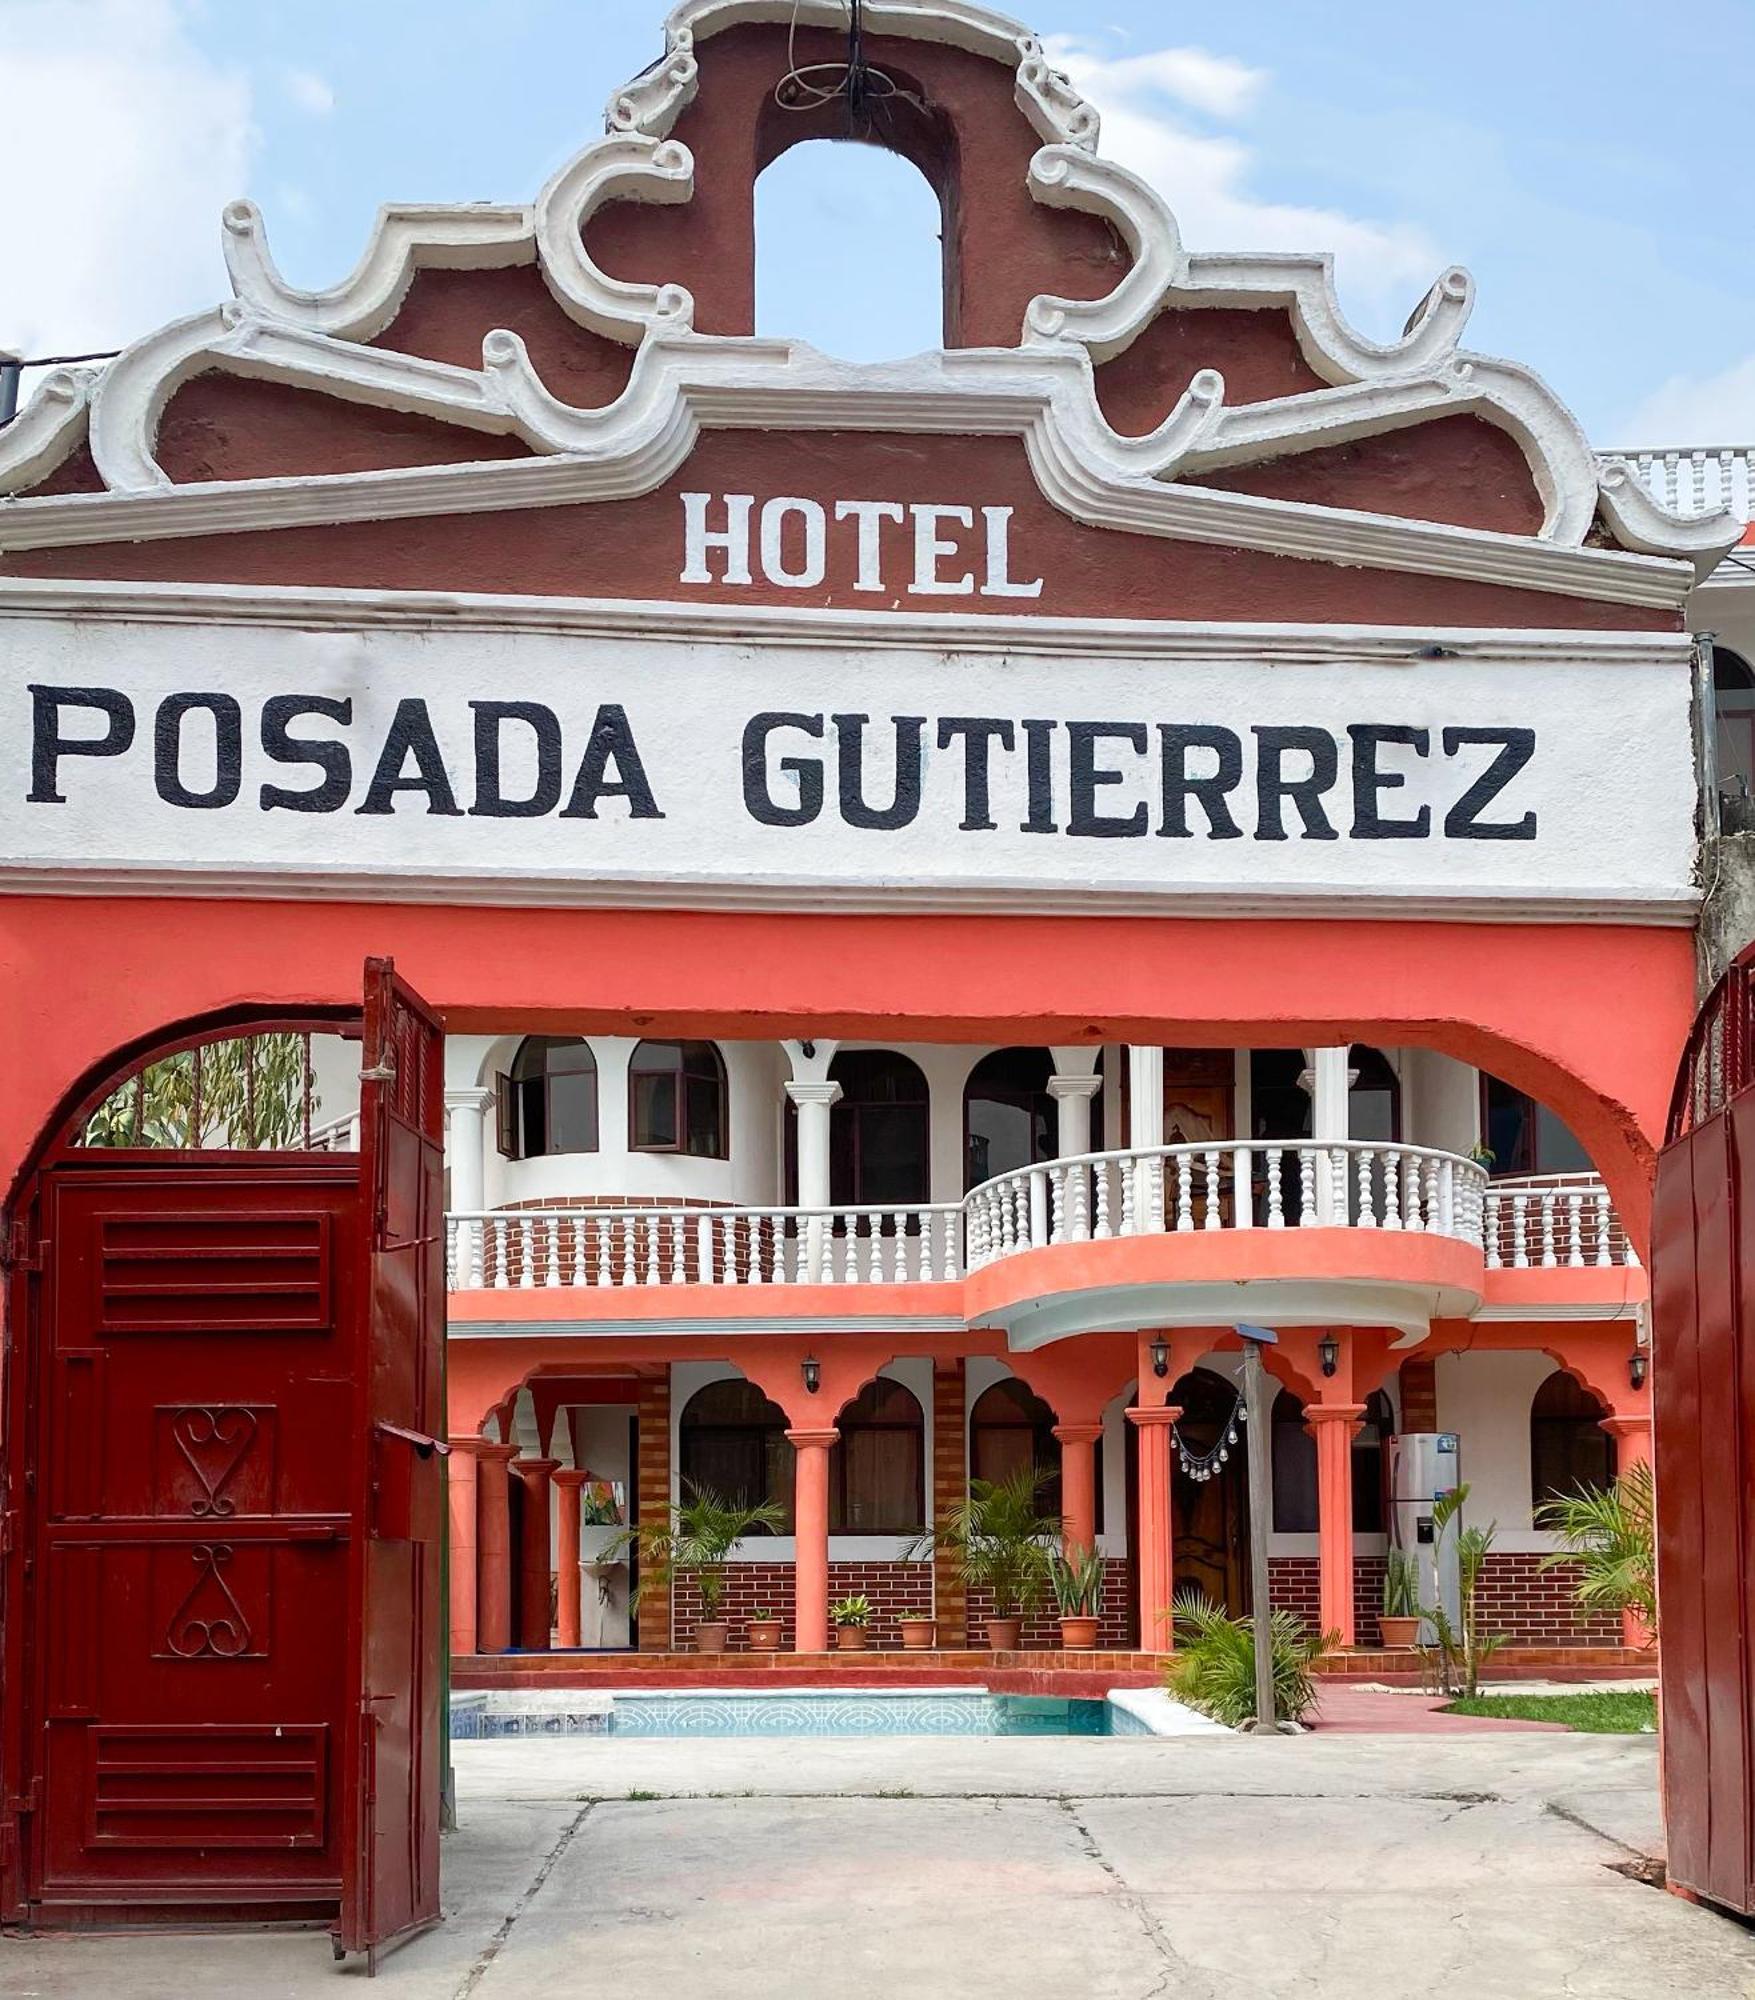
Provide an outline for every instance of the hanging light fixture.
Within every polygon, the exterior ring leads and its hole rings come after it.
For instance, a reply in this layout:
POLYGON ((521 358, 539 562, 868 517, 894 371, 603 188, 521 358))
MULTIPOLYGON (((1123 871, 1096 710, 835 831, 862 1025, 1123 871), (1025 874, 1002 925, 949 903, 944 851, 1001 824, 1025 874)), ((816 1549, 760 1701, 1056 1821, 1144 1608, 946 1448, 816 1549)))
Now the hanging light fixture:
POLYGON ((1160 1336, 1153 1339, 1149 1347, 1149 1352, 1154 1376, 1161 1379, 1167 1375, 1169 1353, 1167 1340, 1160 1336))
POLYGON ((1326 1378, 1332 1378, 1337 1372, 1339 1356, 1339 1341, 1330 1333, 1324 1336, 1319 1343, 1319 1356, 1322 1375, 1326 1378))
POLYGON ((801 1372, 805 1391, 811 1395, 817 1394, 820 1387, 820 1363, 815 1357, 806 1357, 801 1364, 801 1372))

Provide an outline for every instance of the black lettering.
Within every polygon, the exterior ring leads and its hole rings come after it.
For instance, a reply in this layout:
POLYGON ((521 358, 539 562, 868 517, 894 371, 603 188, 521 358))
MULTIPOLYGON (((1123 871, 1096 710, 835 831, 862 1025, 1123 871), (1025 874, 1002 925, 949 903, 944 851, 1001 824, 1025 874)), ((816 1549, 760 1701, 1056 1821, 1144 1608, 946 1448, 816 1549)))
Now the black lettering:
POLYGON ((838 779, 840 816, 847 825, 866 830, 897 830, 912 823, 918 814, 921 798, 922 734, 926 718, 917 716, 892 716, 896 739, 894 799, 889 807, 868 807, 863 797, 863 750, 865 726, 871 718, 863 713, 830 716, 838 737, 838 779))
POLYGON ((344 807, 350 794, 352 778, 351 759, 346 745, 334 740, 307 741, 289 736, 287 725, 301 715, 314 715, 347 726, 352 722, 352 699, 282 694, 264 701, 261 723, 261 740, 264 753, 276 763, 314 765, 325 774, 320 784, 300 792, 264 783, 259 792, 260 810, 280 809, 304 812, 334 812, 344 807))
POLYGON ((960 735, 964 742, 964 813, 959 830, 996 830, 996 823, 990 815, 990 753, 995 738, 1008 753, 1014 749, 1015 733, 1011 720, 976 717, 948 717, 939 719, 937 747, 944 751, 960 735))
POLYGON ((1160 724, 1162 775, 1162 819, 1160 837, 1191 838, 1187 802, 1193 797, 1206 817, 1209 839, 1242 838, 1242 830, 1231 813, 1226 795, 1236 789, 1242 780, 1242 745, 1235 732, 1219 726, 1160 724), (1216 761, 1212 774, 1191 777, 1186 766, 1190 749, 1212 751, 1216 761))
POLYGON ((61 757, 74 755, 106 757, 122 755, 133 745, 136 718, 131 701, 119 691, 106 688, 28 684, 32 702, 32 782, 26 801, 34 803, 66 803, 65 795, 58 789, 58 764, 61 757), (61 734, 61 709, 82 708, 96 711, 108 718, 104 735, 94 738, 66 737, 61 734))
POLYGON ((1485 728, 1445 727, 1440 744, 1446 758, 1454 756, 1459 748, 1472 744, 1497 746, 1499 753, 1444 817, 1445 838, 1476 840, 1508 840, 1531 841, 1537 837, 1537 815, 1532 809, 1515 821, 1482 822, 1478 816, 1531 761, 1536 743, 1535 730, 1528 728, 1485 728))
POLYGON ((629 802, 629 819, 648 819, 665 817, 656 804, 624 708, 618 704, 602 704, 599 709, 567 804, 560 817, 596 818, 598 800, 623 796, 629 802), (616 774, 612 780, 608 775, 612 763, 616 774))
POLYGON ((778 769, 797 781, 798 799, 795 805, 780 804, 773 797, 768 784, 767 742, 775 728, 793 728, 820 741, 824 732, 823 714, 768 711, 754 715, 745 726, 742 742, 743 793, 746 810, 758 823, 776 826, 797 826, 812 823, 821 813, 824 796, 824 778, 820 758, 782 757, 778 769))
POLYGON ((524 701, 471 700, 470 706, 474 714, 475 798, 469 812, 473 816, 535 817, 552 813, 559 801, 562 781, 561 727, 554 712, 542 704, 524 701), (526 799, 506 799, 502 785, 502 728, 507 721, 522 724, 532 730, 537 756, 535 789, 526 799))
POLYGON ((1431 808, 1422 804, 1412 818, 1384 818, 1380 808, 1380 796, 1383 791, 1406 787, 1406 773, 1383 770, 1377 758, 1381 745, 1396 745, 1412 749, 1422 759, 1429 754, 1430 733, 1427 729, 1401 725, 1354 724, 1348 727, 1352 741, 1353 839, 1370 840, 1428 838, 1431 825, 1431 808))
POLYGON ((1298 812, 1303 830, 1300 838, 1331 840, 1339 837, 1323 810, 1321 795, 1334 786, 1338 773, 1338 749, 1328 731, 1307 726, 1256 726, 1252 730, 1258 740, 1256 781, 1257 799, 1256 840, 1289 839, 1283 823, 1283 803, 1289 798, 1298 812), (1287 752, 1302 752, 1311 758, 1311 772, 1303 778, 1287 778, 1282 762, 1287 752))
POLYGON ((1051 834, 1058 830, 1054 815, 1053 794, 1052 733, 1059 724, 1050 719, 1025 719, 1022 724, 1026 739, 1028 816, 1019 829, 1027 833, 1051 834))
POLYGON ((462 816, 431 722, 425 701, 415 697, 399 700, 365 799, 356 812, 361 815, 394 813, 394 796, 401 791, 425 792, 428 816, 462 816), (404 777, 402 769, 411 755, 414 761, 414 774, 404 777))
POLYGON ((242 720, 239 702, 227 694, 205 692, 174 694, 163 699, 156 713, 154 727, 154 784, 160 799, 186 809, 221 809, 235 802, 240 792, 242 769, 242 720), (198 709, 213 716, 215 732, 215 769, 213 786, 207 791, 194 791, 183 784, 181 774, 182 727, 185 716, 198 709))
POLYGON ((1097 809, 1097 787, 1125 783, 1126 772, 1096 767, 1097 745, 1107 742, 1124 742, 1141 755, 1147 750, 1147 728, 1143 723, 1069 721, 1070 807, 1068 836, 1104 838, 1139 837, 1147 832, 1147 806, 1141 801, 1124 817, 1102 815, 1097 809))

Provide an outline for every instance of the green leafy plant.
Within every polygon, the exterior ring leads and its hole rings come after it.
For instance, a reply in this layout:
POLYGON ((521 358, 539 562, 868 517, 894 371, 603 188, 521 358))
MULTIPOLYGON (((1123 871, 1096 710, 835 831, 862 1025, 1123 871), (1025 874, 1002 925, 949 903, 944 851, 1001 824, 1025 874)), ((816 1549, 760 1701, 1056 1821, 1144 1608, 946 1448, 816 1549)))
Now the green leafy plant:
POLYGON ((1021 1467, 1001 1482, 972 1478, 967 1496, 935 1527, 914 1538, 907 1553, 913 1558, 941 1548, 951 1556, 966 1587, 989 1590, 997 1619, 1017 1617, 1038 1604, 1048 1583, 1048 1556, 1059 1534, 1059 1522, 1039 1511, 1040 1496, 1051 1474, 1031 1467, 1021 1467))
MULTIPOLYGON (((1178 1593, 1172 1608, 1177 1647, 1165 1669, 1165 1689, 1179 1700, 1234 1728, 1256 1716, 1254 1619, 1233 1618, 1198 1590, 1178 1593)), ((1300 1721, 1315 1705, 1318 1696, 1311 1668, 1322 1653, 1339 1643, 1337 1634, 1316 1635, 1292 1613, 1282 1610, 1273 1612, 1270 1623, 1276 1720, 1300 1721)))
POLYGON ((1104 1579, 1103 1558, 1093 1546, 1067 1554, 1057 1551, 1050 1553, 1047 1559, 1049 1582, 1059 1615, 1063 1618, 1096 1618, 1101 1616, 1104 1579))
POLYGON ((642 1573, 632 1599, 635 1610, 652 1594, 668 1590, 677 1579, 693 1578, 701 1596, 703 1623, 716 1623, 726 1590, 729 1552, 757 1527, 775 1531, 785 1528, 785 1514, 775 1502, 752 1503, 726 1498, 711 1489, 686 1483, 683 1498, 668 1509, 663 1517, 626 1530, 613 1546, 616 1552, 636 1549, 642 1573))
POLYGON ((1474 1698, 1478 1693, 1481 1668, 1505 1642, 1505 1635, 1485 1633, 1481 1628, 1478 1600, 1481 1577, 1496 1534, 1496 1522, 1482 1527, 1463 1527, 1460 1518, 1471 1488, 1464 1484, 1437 1498, 1432 1515, 1435 1543, 1442 1554, 1445 1535, 1454 1533, 1459 1583, 1459 1616, 1454 1622, 1442 1605, 1420 1607, 1419 1614, 1432 1624, 1436 1641, 1430 1650, 1432 1672, 1444 1692, 1474 1698))
POLYGON ((600 1527, 620 1526, 621 1522, 621 1510, 612 1487, 607 1481, 592 1481, 583 1488, 581 1512, 581 1522, 583 1526, 600 1527))
POLYGON ((830 1608, 830 1615, 835 1627, 867 1627, 871 1620, 871 1607, 868 1599, 862 1595, 852 1595, 836 1601, 830 1608))
POLYGON ((1412 1551, 1392 1548, 1387 1554, 1382 1596, 1382 1615, 1393 1618, 1418 1617, 1418 1563, 1412 1551))
POLYGON ((1537 1525, 1560 1535, 1563 1548, 1542 1558, 1541 1569, 1576 1566, 1575 1597, 1583 1610, 1634 1611, 1654 1637, 1657 1615, 1653 1477, 1649 1464, 1637 1463, 1607 1487, 1581 1487, 1577 1493, 1552 1500, 1537 1510, 1537 1525))
POLYGON ((304 1144, 307 1106, 314 1117, 318 1098, 310 1075, 307 1036, 294 1031, 276 1031, 213 1042, 159 1059, 121 1085, 89 1116, 81 1140, 88 1147, 287 1149, 304 1144))

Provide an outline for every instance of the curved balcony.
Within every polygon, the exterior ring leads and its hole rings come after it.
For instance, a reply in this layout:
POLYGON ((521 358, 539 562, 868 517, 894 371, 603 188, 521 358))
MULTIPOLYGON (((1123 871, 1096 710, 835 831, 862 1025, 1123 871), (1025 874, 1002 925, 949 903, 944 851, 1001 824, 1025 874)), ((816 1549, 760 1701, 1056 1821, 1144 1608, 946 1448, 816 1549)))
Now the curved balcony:
POLYGON ((1486 1262, 1489 1269, 1528 1269, 1638 1267, 1638 1258, 1613 1207, 1606 1184, 1592 1172, 1497 1178, 1487 1185, 1483 1221, 1486 1262))

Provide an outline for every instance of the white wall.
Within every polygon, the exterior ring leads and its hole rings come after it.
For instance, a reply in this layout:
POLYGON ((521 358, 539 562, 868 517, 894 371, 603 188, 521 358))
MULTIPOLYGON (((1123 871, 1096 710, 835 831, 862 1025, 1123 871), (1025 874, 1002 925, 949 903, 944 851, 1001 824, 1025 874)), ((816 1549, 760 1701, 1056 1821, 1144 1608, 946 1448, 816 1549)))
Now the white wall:
POLYGON ((1554 1546, 1554 1536, 1533 1528, 1530 1471, 1530 1408, 1537 1390, 1556 1367, 1550 1356, 1538 1352, 1514 1351, 1439 1355, 1435 1366, 1439 1427, 1458 1433, 1461 1477, 1471 1490, 1464 1517, 1471 1526, 1497 1522, 1496 1549, 1507 1552, 1546 1550, 1554 1546))

